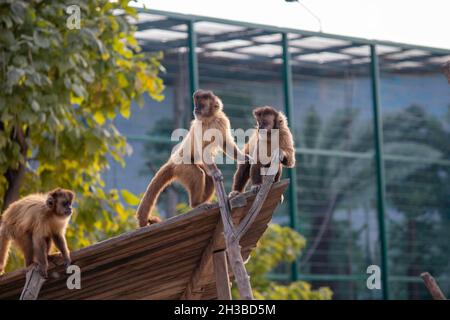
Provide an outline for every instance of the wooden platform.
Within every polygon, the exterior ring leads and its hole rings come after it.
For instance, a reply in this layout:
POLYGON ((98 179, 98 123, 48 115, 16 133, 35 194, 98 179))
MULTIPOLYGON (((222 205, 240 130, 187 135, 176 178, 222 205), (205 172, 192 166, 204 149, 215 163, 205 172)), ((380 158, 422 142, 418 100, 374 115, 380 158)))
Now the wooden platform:
MULTIPOLYGON (((49 274, 56 272, 62 276, 58 279, 50 279, 43 285, 38 299, 216 299, 217 297, 212 261, 213 253, 224 250, 223 228, 217 203, 207 210, 195 209, 185 214, 174 217, 160 223, 129 232, 71 253, 73 263, 81 268, 81 290, 69 290, 66 286, 66 277, 62 267, 51 266, 49 274)), ((285 189, 288 185, 288 179, 274 184, 257 218, 240 242, 244 259, 246 259, 266 229, 285 189)), ((25 284, 25 273, 23 268, 0 277, 0 299, 18 299, 25 284)), ((257 193, 250 191, 243 194, 248 203, 243 207, 233 209, 232 216, 236 223, 247 213, 257 193)))

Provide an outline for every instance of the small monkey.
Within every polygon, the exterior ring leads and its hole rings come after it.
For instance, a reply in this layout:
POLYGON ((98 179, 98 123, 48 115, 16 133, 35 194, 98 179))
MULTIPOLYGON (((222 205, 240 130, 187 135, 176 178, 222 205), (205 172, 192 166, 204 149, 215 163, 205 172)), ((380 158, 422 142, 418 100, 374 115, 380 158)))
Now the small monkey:
POLYGON ((262 164, 257 157, 258 149, 263 143, 266 148, 268 157, 272 157, 273 148, 272 141, 272 129, 278 129, 278 139, 279 137, 278 147, 280 151, 280 157, 281 163, 279 163, 278 171, 275 177, 274 182, 279 181, 282 173, 282 165, 290 168, 295 166, 295 152, 292 134, 288 127, 287 120, 284 114, 269 106, 253 109, 253 115, 257 124, 256 130, 250 138, 248 143, 244 147, 244 153, 249 154, 255 159, 254 163, 248 163, 238 164, 238 168, 234 176, 232 191, 229 196, 233 196, 243 191, 249 179, 250 179, 253 186, 258 186, 262 184, 261 167, 270 167, 270 164, 262 164), (263 129, 267 135, 262 135, 263 129))
POLYGON ((24 254, 26 268, 35 263, 38 265, 38 270, 43 277, 47 278, 48 262, 48 257, 52 242, 61 253, 66 267, 71 263, 70 255, 65 236, 66 229, 72 212, 72 204, 74 197, 74 193, 69 190, 58 188, 44 194, 33 194, 25 197, 11 204, 5 211, 1 217, 0 223, 0 274, 3 273, 6 266, 10 244, 12 240, 24 254))
POLYGON ((214 184, 210 170, 207 166, 220 149, 234 158, 249 159, 240 150, 237 146, 231 134, 230 125, 230 121, 223 111, 223 104, 220 98, 210 91, 198 90, 193 94, 194 106, 194 114, 195 118, 192 122, 188 133, 181 143, 181 147, 174 152, 169 159, 157 172, 150 183, 142 199, 137 211, 137 216, 140 227, 160 221, 158 217, 150 216, 159 195, 165 187, 177 179, 188 190, 190 206, 193 208, 209 201, 213 194, 214 190, 214 184), (204 137, 205 131, 213 129, 220 133, 221 140, 205 141, 204 137), (184 157, 182 151, 187 149, 191 150, 189 163, 183 163, 179 161, 184 157), (201 150, 196 150, 197 146, 201 146, 201 150), (200 136, 195 134, 195 132, 200 132, 200 136), (197 151, 202 151, 200 156, 197 151), (232 147, 229 151, 227 146, 232 147))

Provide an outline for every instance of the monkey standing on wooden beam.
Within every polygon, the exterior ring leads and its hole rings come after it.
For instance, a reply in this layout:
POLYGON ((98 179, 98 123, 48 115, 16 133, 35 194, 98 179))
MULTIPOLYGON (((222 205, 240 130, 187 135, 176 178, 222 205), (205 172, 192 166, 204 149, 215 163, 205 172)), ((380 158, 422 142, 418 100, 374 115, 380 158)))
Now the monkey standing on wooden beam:
POLYGON ((180 144, 180 148, 175 151, 168 160, 157 172, 150 183, 142 199, 137 211, 137 216, 140 228, 149 224, 160 222, 160 218, 150 215, 160 194, 173 181, 177 180, 188 190, 190 206, 193 208, 209 201, 214 192, 214 183, 207 166, 217 153, 218 149, 222 149, 227 154, 235 159, 245 159, 249 161, 250 157, 243 154, 237 146, 231 134, 230 121, 223 111, 223 103, 212 91, 198 90, 193 94, 194 106, 194 114, 195 118, 192 122, 189 131, 180 144), (215 139, 208 140, 207 135, 215 132, 219 134, 211 137, 215 139))
POLYGON ((243 191, 249 179, 250 179, 253 186, 258 186, 262 184, 261 167, 270 167, 270 163, 265 164, 261 163, 259 148, 265 148, 269 160, 272 156, 272 153, 279 148, 281 163, 278 164, 278 170, 276 175, 274 181, 279 181, 282 173, 282 165, 291 168, 295 166, 295 151, 292 134, 288 126, 287 120, 284 114, 269 106, 253 109, 253 115, 257 124, 256 130, 250 138, 248 143, 244 147, 244 153, 252 156, 254 163, 249 163, 239 164, 233 180, 233 185, 230 197, 235 195, 243 191), (279 130, 276 136, 274 129, 279 130), (273 141, 276 137, 279 141, 273 141))
POLYGON ((33 194, 25 197, 13 203, 8 207, 0 218, 0 275, 4 272, 6 265, 11 241, 14 241, 23 254, 25 259, 25 265, 28 267, 35 263, 38 265, 38 270, 43 277, 47 279, 48 261, 48 256, 53 242, 62 255, 66 268, 71 262, 70 255, 65 236, 66 229, 72 212, 72 204, 74 197, 74 193, 69 190, 58 188, 45 194, 33 194))

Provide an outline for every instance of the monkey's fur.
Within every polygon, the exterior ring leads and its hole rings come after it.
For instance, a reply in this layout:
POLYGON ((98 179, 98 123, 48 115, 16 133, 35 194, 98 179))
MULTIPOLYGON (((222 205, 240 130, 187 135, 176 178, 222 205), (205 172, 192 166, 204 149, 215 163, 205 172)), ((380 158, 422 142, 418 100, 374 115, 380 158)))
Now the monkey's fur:
POLYGON ((256 155, 258 150, 258 144, 264 143, 267 147, 267 156, 272 158, 272 138, 271 129, 279 129, 279 145, 281 161, 274 181, 279 181, 282 173, 282 165, 290 168, 295 166, 295 152, 293 140, 285 115, 274 108, 269 106, 257 108, 253 110, 253 115, 257 123, 257 126, 255 131, 244 148, 244 153, 249 154, 254 158, 254 163, 247 163, 239 164, 233 180, 233 186, 230 196, 236 195, 244 190, 249 178, 253 186, 258 186, 262 184, 261 167, 269 167, 269 164, 263 165, 258 159, 256 155), (267 140, 263 141, 259 131, 266 130, 267 134, 267 140))
POLYGON ((66 267, 70 265, 71 262, 69 250, 66 243, 65 234, 69 219, 72 213, 72 202, 74 198, 74 193, 69 190, 58 188, 44 194, 33 194, 25 197, 11 204, 5 211, 1 217, 0 226, 0 274, 4 272, 6 265, 11 241, 13 241, 22 252, 25 259, 25 265, 28 267, 35 263, 38 265, 38 270, 43 277, 47 278, 48 258, 52 242, 61 253, 66 267))
POLYGON ((194 106, 194 114, 195 118, 192 122, 188 133, 181 143, 179 149, 173 153, 169 159, 157 172, 150 183, 142 199, 137 211, 137 216, 140 227, 161 221, 160 219, 150 215, 153 209, 160 193, 171 183, 176 180, 180 182, 188 191, 190 206, 193 208, 209 201, 213 194, 214 190, 214 185, 213 180, 205 163, 204 156, 214 158, 219 148, 235 159, 239 156, 242 160, 246 156, 241 152, 235 143, 230 130, 230 121, 223 111, 223 105, 221 100, 211 91, 198 90, 193 94, 194 106), (205 131, 210 129, 216 129, 221 132, 222 141, 222 145, 215 138, 212 142, 202 138, 205 131), (184 145, 191 149, 191 159, 190 163, 180 163, 180 159, 184 157, 182 151, 184 145), (210 152, 199 155, 197 150, 193 146, 197 144, 202 146, 202 150, 208 147, 210 152), (193 133, 198 129, 203 135, 199 137, 193 133), (229 153, 226 147, 227 144, 233 147, 229 153), (194 153, 197 153, 197 162, 194 164, 194 153))

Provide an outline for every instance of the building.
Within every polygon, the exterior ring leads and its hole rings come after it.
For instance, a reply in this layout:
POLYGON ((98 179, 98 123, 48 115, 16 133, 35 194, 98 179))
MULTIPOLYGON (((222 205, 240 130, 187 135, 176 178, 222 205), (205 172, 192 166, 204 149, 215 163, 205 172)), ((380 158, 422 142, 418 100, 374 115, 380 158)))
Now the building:
MULTIPOLYGON (((450 50, 346 37, 306 31, 288 29, 142 9, 136 35, 144 51, 163 53, 165 99, 160 103, 146 97, 142 110, 135 104, 130 120, 117 120, 118 129, 127 136, 133 151, 127 159, 125 169, 113 161, 106 178, 108 186, 128 189, 136 193, 143 193, 152 174, 168 156, 172 145, 170 134, 174 128, 187 127, 192 116, 191 93, 196 88, 211 89, 222 98, 233 127, 246 129, 253 126, 251 111, 254 106, 272 105, 286 112, 295 136, 297 151, 297 168, 284 173, 293 182, 282 206, 277 211, 273 221, 295 228, 307 238, 308 246, 293 266, 280 266, 272 276, 281 281, 303 279, 317 286, 331 286, 337 299, 399 299, 430 298, 418 275, 424 271, 431 272, 447 295, 450 290, 450 148, 450 88, 440 66, 450 59, 450 50), (382 290, 369 290, 366 285, 368 265, 379 265, 384 276, 382 290)), ((184 209, 176 204, 187 200, 184 191, 176 186, 165 192, 158 207, 162 214, 184 209)), ((235 166, 222 166, 229 187, 235 166)))

